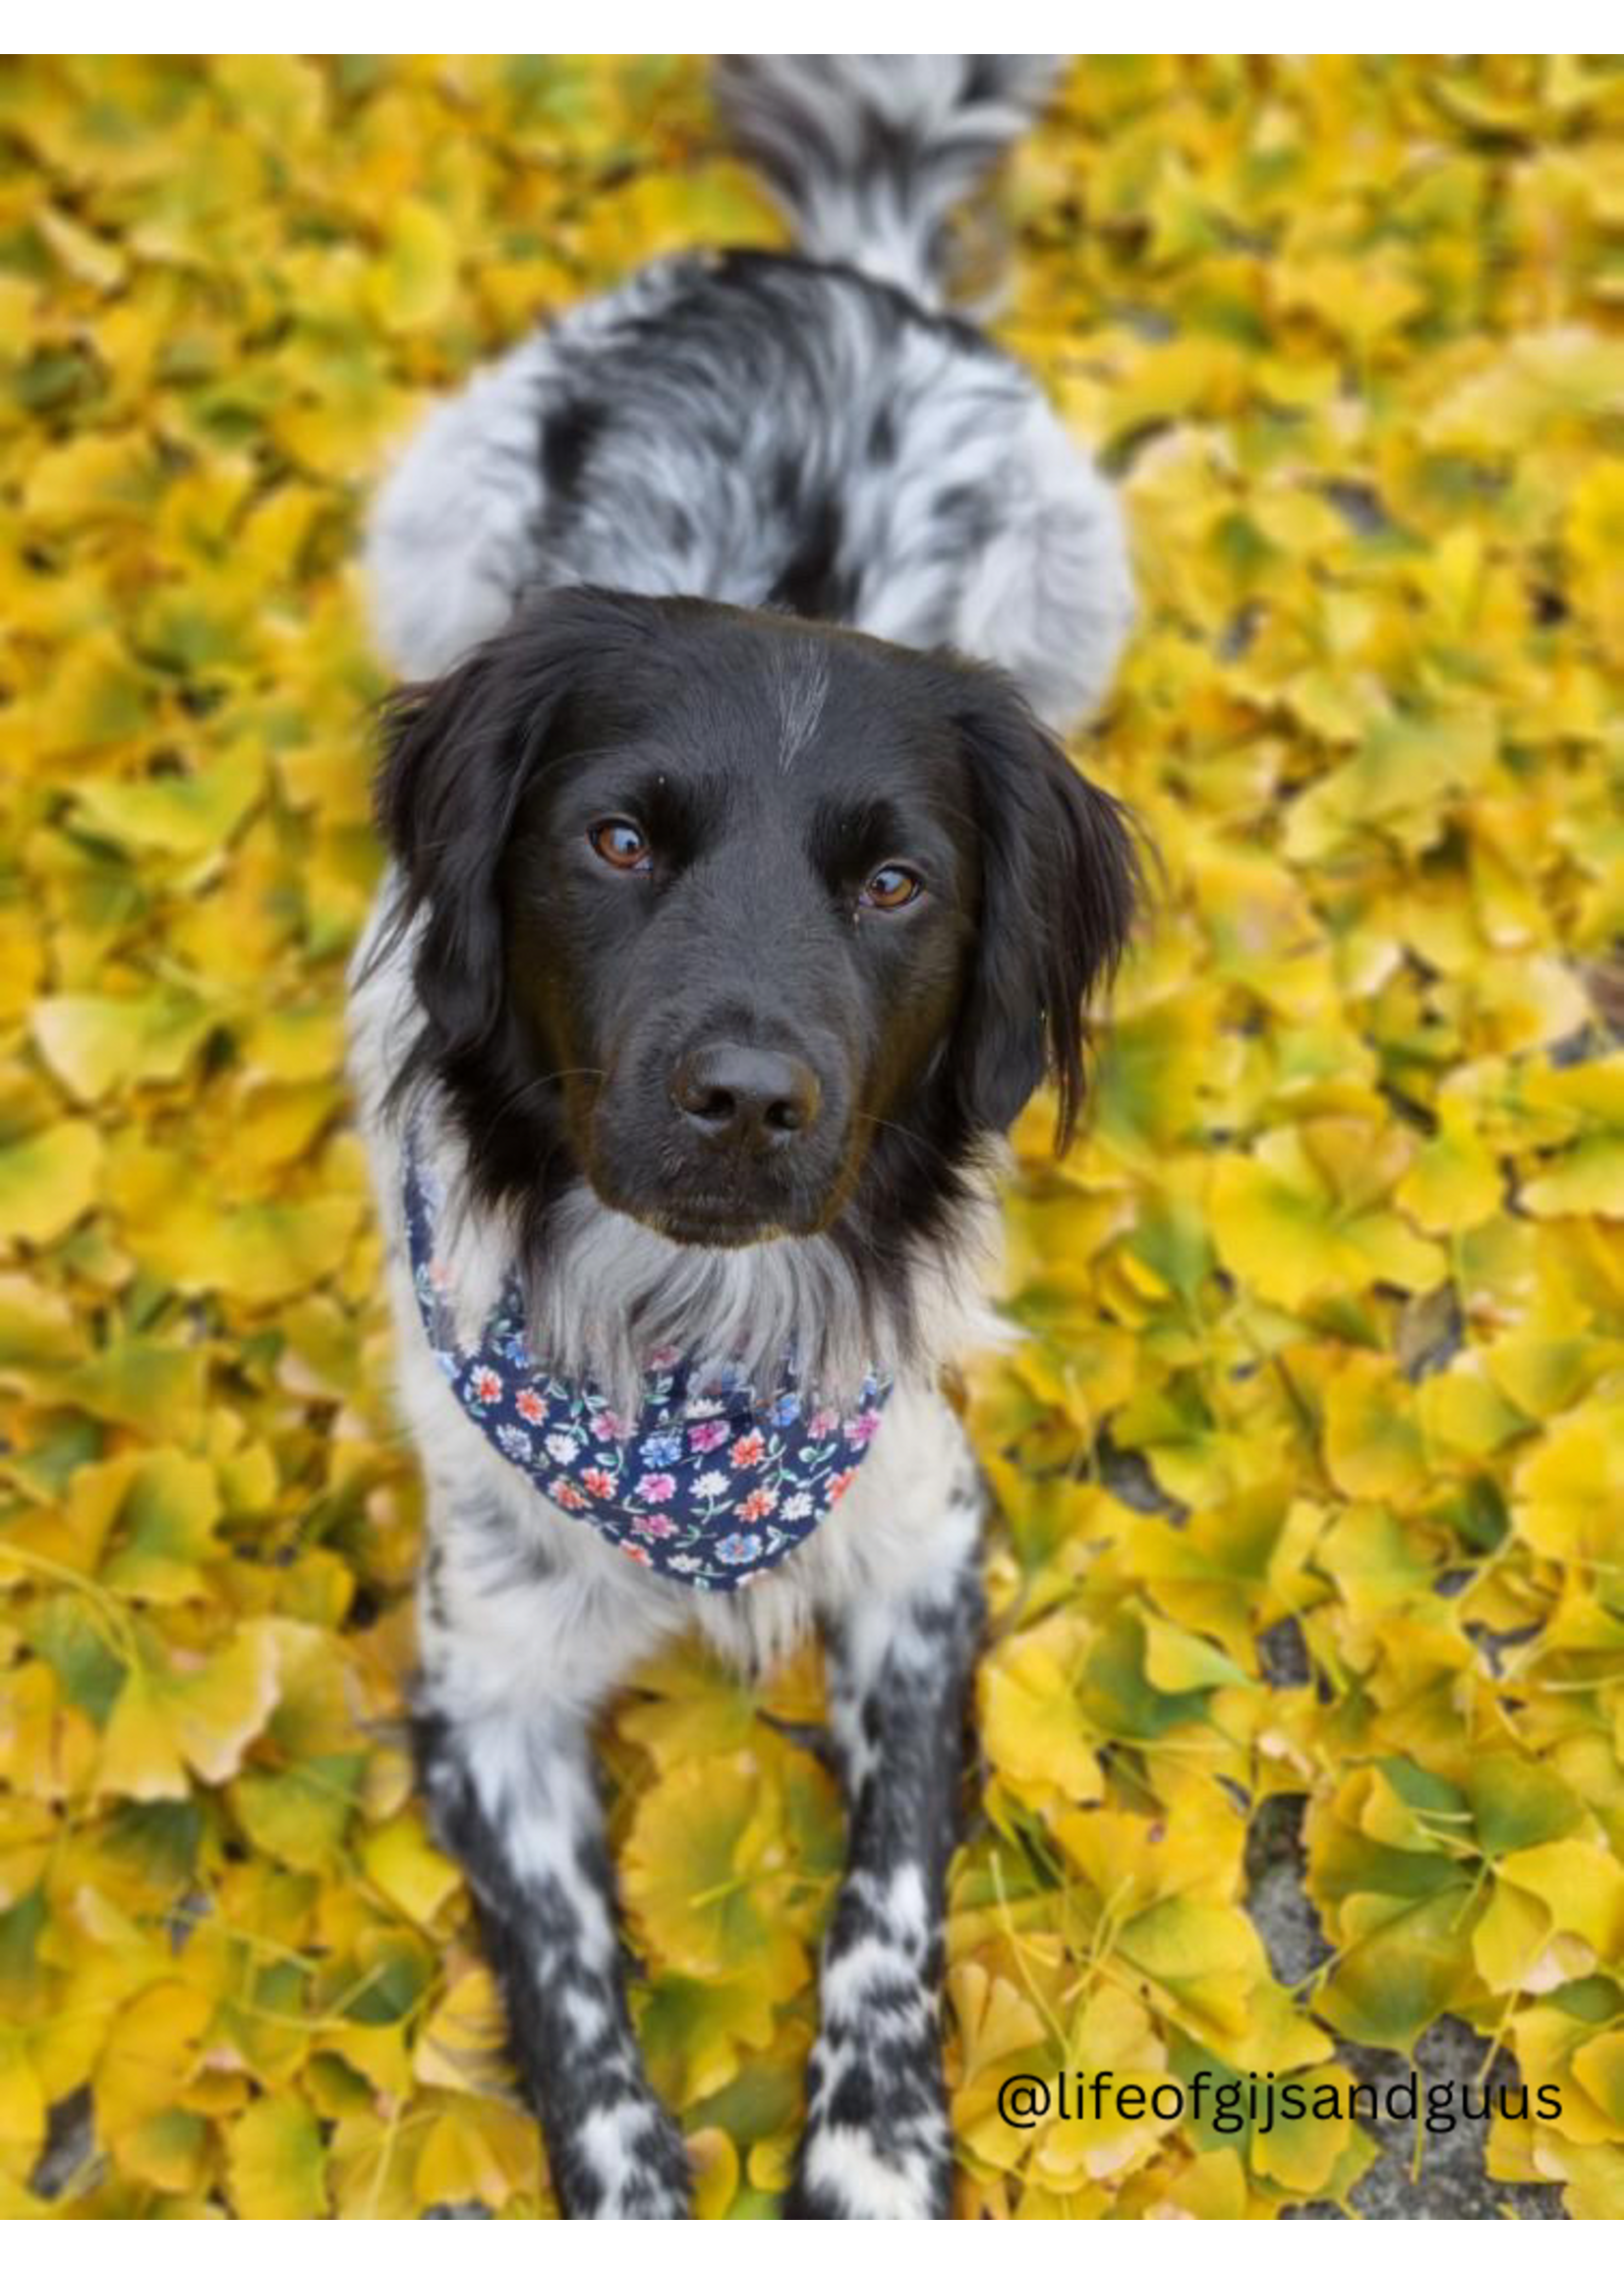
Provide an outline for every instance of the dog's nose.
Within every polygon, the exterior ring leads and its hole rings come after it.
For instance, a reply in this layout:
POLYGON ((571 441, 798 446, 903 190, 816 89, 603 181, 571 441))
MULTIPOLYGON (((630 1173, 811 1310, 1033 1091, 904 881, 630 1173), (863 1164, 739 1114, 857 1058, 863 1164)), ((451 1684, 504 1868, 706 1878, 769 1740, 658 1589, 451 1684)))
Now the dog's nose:
POLYGON ((821 1101, 820 1085, 810 1067, 789 1055, 743 1046, 721 1044, 702 1047, 680 1060, 671 1077, 668 1094, 683 1117, 708 1138, 763 1153, 785 1145, 815 1121, 821 1101))

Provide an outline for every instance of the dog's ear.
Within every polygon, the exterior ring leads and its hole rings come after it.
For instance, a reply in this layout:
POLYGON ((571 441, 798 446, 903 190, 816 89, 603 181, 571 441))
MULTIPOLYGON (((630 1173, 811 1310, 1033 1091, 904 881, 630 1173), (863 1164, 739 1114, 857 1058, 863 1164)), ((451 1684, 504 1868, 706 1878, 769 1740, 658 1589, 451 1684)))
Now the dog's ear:
POLYGON ((417 990, 439 1051, 451 1059, 474 1050, 492 1034, 499 1017, 504 980, 498 869, 525 792, 574 730, 573 713, 616 652, 636 646, 640 605, 624 596, 582 587, 538 594, 494 636, 435 681, 403 687, 385 701, 375 803, 378 825, 400 872, 401 890, 395 912, 396 936, 420 916, 424 917, 413 963, 417 990))
POLYGON ((972 1128, 1005 1132, 1048 1073, 1060 1094, 1057 1150, 1065 1150, 1073 1133, 1084 1089, 1085 1007, 1090 994, 1111 976, 1129 938, 1141 880, 1132 836, 1118 802, 1079 774, 1013 687, 991 674, 981 674, 976 699, 959 714, 958 724, 971 773, 981 827, 983 876, 979 927, 967 996, 955 1036, 953 1063, 962 1108, 972 1128))

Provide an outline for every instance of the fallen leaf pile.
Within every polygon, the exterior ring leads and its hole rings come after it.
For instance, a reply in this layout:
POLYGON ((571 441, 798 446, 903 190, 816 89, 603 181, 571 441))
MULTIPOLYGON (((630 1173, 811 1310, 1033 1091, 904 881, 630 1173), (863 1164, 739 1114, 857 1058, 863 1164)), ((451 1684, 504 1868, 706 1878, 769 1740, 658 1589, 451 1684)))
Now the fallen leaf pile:
MULTIPOLYGON (((949 2060, 966 2214, 1255 2216, 1347 2192, 1373 2150, 1346 2121, 1229 2132, 1145 2118, 1004 2126, 994 2093, 1011 2070, 1345 2079, 1344 2044, 1407 2049, 1440 2013, 1463 2017, 1561 2106, 1489 2128, 1493 2174, 1560 2184, 1576 2215, 1624 2216, 1624 81, 1596 62, 1091 63, 1010 171, 1017 279, 1002 328, 1126 485, 1144 603, 1125 679, 1087 762, 1134 806, 1162 859, 1156 905, 1103 1036, 1090 1134, 1057 1168, 1042 1107, 1020 1129, 1008 1299, 1028 1339, 979 1371, 970 1412, 999 1497, 968 1836, 953 1871, 949 2060), (1303 1801, 1307 1889, 1329 1955, 1297 1987, 1277 1980, 1245 1904, 1247 1825, 1278 1795, 1303 1801)), ((401 1736, 419 1493, 391 1410, 377 1246, 340 1068, 342 968, 375 881, 366 710, 382 685, 365 634, 353 550, 369 487, 422 403, 530 324, 668 247, 776 239, 776 223, 720 145, 693 60, 296 61, 14 62, 0 80, 0 2215, 530 2213, 552 2208, 534 2127, 516 2101, 461 1879, 427 1839, 401 1736)), ((609 1718, 603 1748, 651 2068, 692 2140, 705 2213, 767 2214, 790 2156, 841 1833, 810 1655, 757 1696, 684 1652, 648 1670, 609 1718)))

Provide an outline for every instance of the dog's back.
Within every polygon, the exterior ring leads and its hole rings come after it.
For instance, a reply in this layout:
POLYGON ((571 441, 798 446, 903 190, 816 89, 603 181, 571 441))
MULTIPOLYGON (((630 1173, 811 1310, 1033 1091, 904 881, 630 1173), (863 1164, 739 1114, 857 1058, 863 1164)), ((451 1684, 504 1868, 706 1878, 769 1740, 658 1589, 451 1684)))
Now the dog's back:
POLYGON ((381 645, 408 676, 431 676, 502 624, 526 588, 580 583, 783 608, 914 646, 947 644, 1009 669, 1043 717, 1070 726, 1099 699, 1127 628, 1131 603, 1120 519, 1112 495, 1062 430, 1028 374, 976 329, 943 312, 950 211, 1031 116, 1054 77, 1043 57, 732 57, 716 74, 720 104, 741 147, 767 177, 810 258, 734 252, 668 259, 524 342, 426 423, 379 497, 369 556, 381 645))

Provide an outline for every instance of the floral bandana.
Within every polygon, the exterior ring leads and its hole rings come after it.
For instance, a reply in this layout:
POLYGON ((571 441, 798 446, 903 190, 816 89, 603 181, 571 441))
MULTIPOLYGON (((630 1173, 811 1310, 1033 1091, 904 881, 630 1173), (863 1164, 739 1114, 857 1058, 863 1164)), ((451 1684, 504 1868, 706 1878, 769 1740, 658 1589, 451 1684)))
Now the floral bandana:
POLYGON ((636 1417, 617 1415, 594 1380, 556 1375, 528 1346, 520 1282, 509 1272, 473 1349, 461 1343, 433 1235, 444 1193, 410 1141, 406 1147, 405 1214, 415 1292, 427 1338, 453 1392, 492 1445, 558 1508, 588 1523, 637 1563, 705 1592, 737 1589, 804 1544, 848 1487, 878 1429, 893 1383, 870 1371, 853 1413, 803 1398, 791 1358, 784 1361, 777 1389, 763 1399, 739 1367, 716 1365, 697 1377, 694 1364, 669 1347, 651 1351, 636 1417))

